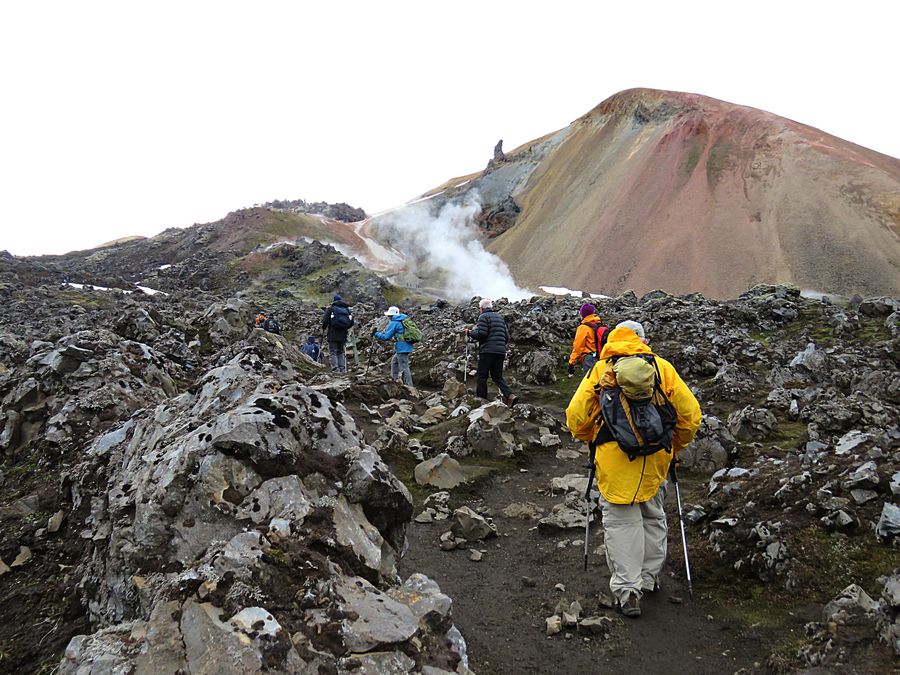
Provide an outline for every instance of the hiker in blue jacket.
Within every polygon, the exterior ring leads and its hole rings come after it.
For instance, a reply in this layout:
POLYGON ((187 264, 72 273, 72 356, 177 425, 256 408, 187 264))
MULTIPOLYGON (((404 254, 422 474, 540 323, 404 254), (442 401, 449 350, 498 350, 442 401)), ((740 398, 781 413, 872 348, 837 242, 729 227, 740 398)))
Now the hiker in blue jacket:
POLYGON ((402 321, 409 317, 401 313, 398 307, 392 306, 383 314, 391 319, 384 331, 374 332, 374 338, 385 341, 395 339, 395 353, 391 361, 391 378, 395 380, 402 378, 403 383, 409 386, 414 386, 409 364, 410 355, 414 349, 414 345, 403 340, 402 336, 405 331, 402 321))

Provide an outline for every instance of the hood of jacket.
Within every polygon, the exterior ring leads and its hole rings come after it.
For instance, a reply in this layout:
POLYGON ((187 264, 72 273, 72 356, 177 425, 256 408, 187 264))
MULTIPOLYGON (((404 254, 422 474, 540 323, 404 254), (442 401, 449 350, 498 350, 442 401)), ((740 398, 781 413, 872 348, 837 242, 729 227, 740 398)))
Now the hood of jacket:
POLYGON ((589 323, 602 325, 600 317, 595 313, 587 316, 582 319, 581 325, 590 324, 589 323))
POLYGON ((395 315, 389 319, 392 321, 396 321, 401 322, 406 319, 409 318, 408 315, 404 314, 399 314, 395 315))
POLYGON ((607 342, 604 346, 600 355, 600 360, 604 360, 616 356, 621 356, 639 354, 649 354, 653 352, 648 345, 644 344, 640 337, 633 331, 628 328, 623 327, 613 329, 609 334, 607 342))

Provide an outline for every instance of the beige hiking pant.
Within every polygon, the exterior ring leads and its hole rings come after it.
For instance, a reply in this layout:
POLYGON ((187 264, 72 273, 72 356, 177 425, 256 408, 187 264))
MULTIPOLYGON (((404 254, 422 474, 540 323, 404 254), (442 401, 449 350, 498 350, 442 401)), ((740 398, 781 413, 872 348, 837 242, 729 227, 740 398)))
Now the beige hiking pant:
POLYGON ((648 501, 631 505, 611 504, 601 497, 602 521, 604 531, 607 563, 611 573, 610 589, 617 601, 624 602, 630 591, 636 592, 640 598, 643 592, 654 588, 665 561, 667 546, 667 523, 663 505, 667 489, 667 481, 663 481, 657 493, 648 501))

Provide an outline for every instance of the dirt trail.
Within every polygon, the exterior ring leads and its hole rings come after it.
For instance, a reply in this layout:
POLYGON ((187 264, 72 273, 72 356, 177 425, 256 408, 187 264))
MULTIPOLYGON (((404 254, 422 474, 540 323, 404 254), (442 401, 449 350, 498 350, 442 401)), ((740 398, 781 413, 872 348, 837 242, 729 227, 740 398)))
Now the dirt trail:
MULTIPOLYGON (((470 561, 466 550, 441 551, 438 537, 449 528, 448 521, 410 525, 410 548, 401 565, 402 576, 418 571, 432 577, 453 600, 453 616, 468 643, 470 666, 477 674, 559 672, 730 673, 759 666, 769 653, 764 636, 729 622, 703 595, 703 579, 695 579, 695 600, 691 602, 683 582, 681 545, 673 494, 667 499, 670 510, 669 559, 660 590, 642 599, 643 616, 638 620, 624 619, 617 611, 598 607, 598 593, 608 591, 609 572, 596 548, 602 541, 602 529, 598 521, 591 526, 589 570, 583 571, 583 531, 571 530, 551 535, 538 532, 536 520, 508 519, 500 512, 508 503, 530 501, 547 511, 564 498, 548 493, 552 477, 585 471, 585 456, 575 460, 556 459, 556 450, 527 450, 517 469, 497 472, 469 487, 466 493, 452 493, 451 506, 488 507, 501 536, 472 546, 486 552, 481 562, 470 561), (609 639, 587 637, 572 629, 547 638, 545 622, 563 597, 566 601, 580 600, 586 616, 609 616, 615 620, 609 639), (683 605, 671 601, 671 596, 683 599, 683 605), (554 586, 564 584, 564 593, 554 586)), ((569 439, 564 439, 563 448, 580 448, 569 439)))

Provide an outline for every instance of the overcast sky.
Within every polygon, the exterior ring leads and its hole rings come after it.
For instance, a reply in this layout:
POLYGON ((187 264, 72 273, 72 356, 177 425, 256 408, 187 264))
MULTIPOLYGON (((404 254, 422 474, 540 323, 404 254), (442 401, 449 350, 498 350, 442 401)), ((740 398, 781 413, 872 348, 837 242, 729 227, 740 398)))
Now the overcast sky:
POLYGON ((899 2, 592 2, 255 2, 90 2, 28 2, 24 0, 0 5, 0 248, 18 254, 56 253, 93 246, 124 235, 152 235, 168 227, 218 220, 229 211, 278 198, 343 201, 373 213, 406 201, 452 177, 483 169, 498 138, 507 149, 566 125, 618 90, 641 86, 699 93, 783 115, 895 157, 900 157, 897 26, 899 2))

